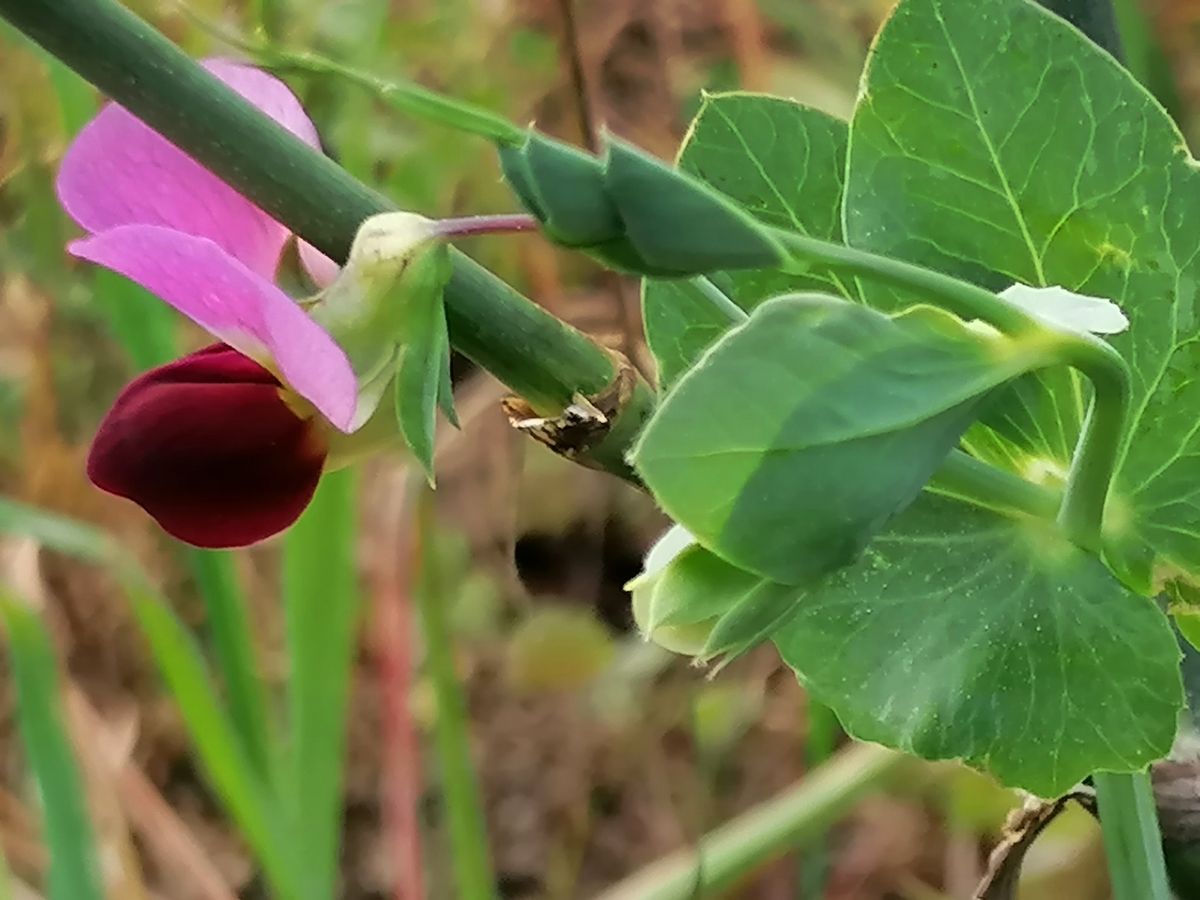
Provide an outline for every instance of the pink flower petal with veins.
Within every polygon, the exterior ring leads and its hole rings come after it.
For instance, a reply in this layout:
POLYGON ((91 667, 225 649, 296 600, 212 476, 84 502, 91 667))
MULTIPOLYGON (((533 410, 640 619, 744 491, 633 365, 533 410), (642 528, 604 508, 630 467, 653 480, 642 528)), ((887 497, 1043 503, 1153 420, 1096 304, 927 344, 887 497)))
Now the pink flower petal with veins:
POLYGON ((268 365, 274 364, 282 380, 340 430, 351 431, 357 404, 357 379, 343 350, 304 310, 269 280, 227 253, 213 241, 155 225, 126 225, 70 244, 70 253, 117 271, 151 291, 216 337, 246 355, 268 365))
MULTIPOLYGON (((64 156, 57 180, 58 195, 65 209, 86 231, 97 233, 120 226, 138 224, 165 226, 211 240, 256 273, 272 278, 289 233, 287 229, 118 105, 109 103, 79 134, 64 156)), ((223 60, 209 60, 203 64, 209 71, 307 143, 319 148, 317 132, 294 94, 281 81, 255 68, 223 60)))

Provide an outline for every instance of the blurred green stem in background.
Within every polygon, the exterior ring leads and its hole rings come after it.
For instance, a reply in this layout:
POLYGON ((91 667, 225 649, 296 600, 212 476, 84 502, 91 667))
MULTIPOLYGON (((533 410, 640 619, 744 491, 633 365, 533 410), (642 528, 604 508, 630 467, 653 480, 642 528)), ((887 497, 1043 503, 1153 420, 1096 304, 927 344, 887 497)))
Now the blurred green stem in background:
MULTIPOLYGON (((368 217, 395 207, 389 200, 357 181, 330 159, 304 144, 210 75, 168 39, 114 0, 0 0, 1 16, 322 251, 342 261, 359 226, 368 217)), ((607 388, 619 374, 613 356, 591 339, 552 316, 468 258, 454 252, 454 273, 446 290, 447 315, 454 347, 497 377, 543 415, 556 415, 568 406, 576 393, 593 396, 607 388)), ((590 463, 627 479, 634 478, 624 459, 624 449, 652 407, 653 393, 640 377, 607 435, 586 453, 590 463)))
MULTIPOLYGON (((809 772, 819 767, 833 757, 841 730, 839 722, 833 709, 807 694, 805 714, 804 772, 809 772)), ((801 900, 823 900, 830 867, 830 850, 828 836, 823 834, 813 840, 810 847, 799 855, 799 886, 798 895, 801 900)))
POLYGON ((424 647, 424 669, 432 685, 436 704, 434 743, 450 836, 456 889, 454 896, 467 900, 495 900, 496 883, 492 870, 483 804, 472 757, 467 701, 458 679, 448 615, 451 599, 443 588, 436 550, 436 532, 431 491, 414 481, 417 539, 419 546, 420 574, 414 593, 418 608, 424 647))
POLYGON ((859 798, 896 778, 903 771, 917 765, 910 757, 872 744, 856 744, 812 772, 796 784, 707 834, 696 848, 689 848, 658 860, 601 894, 596 900, 687 900, 692 897, 709 896, 730 888, 759 867, 824 834, 859 798))
MULTIPOLYGON (((65 725, 57 662, 50 637, 36 613, 22 600, 4 592, 0 597, 0 612, 6 632, 9 661, 17 692, 17 720, 28 763, 35 776, 41 801, 43 838, 49 855, 48 894, 50 900, 102 900, 103 894, 92 824, 87 806, 87 795, 65 725)), ((8 892, 8 875, 4 870, 0 893, 8 892)))

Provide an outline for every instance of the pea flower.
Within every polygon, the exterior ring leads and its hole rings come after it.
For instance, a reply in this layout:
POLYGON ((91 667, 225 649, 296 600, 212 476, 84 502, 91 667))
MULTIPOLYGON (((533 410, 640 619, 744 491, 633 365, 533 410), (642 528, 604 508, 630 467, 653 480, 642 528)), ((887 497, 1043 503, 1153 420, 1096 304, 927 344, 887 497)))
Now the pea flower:
MULTIPOLYGON (((290 231, 119 106, 110 103, 81 132, 66 153, 57 180, 58 195, 65 210, 90 235, 68 246, 73 255, 116 271, 149 290, 210 333, 219 342, 139 376, 122 391, 99 426, 86 463, 89 477, 99 488, 137 503, 170 534, 193 545, 216 548, 247 545, 287 528, 306 507, 333 452, 370 419, 381 398, 379 365, 364 379, 343 348, 310 313, 275 284, 276 271, 290 231)), ((257 68, 211 59, 204 67, 305 142, 319 147, 318 135, 295 95, 281 82, 257 68)), ((301 241, 298 256, 319 287, 336 284, 337 265, 301 241)), ((409 249, 433 233, 413 227, 409 249)), ((418 216, 393 214, 417 223, 433 224, 418 216)))

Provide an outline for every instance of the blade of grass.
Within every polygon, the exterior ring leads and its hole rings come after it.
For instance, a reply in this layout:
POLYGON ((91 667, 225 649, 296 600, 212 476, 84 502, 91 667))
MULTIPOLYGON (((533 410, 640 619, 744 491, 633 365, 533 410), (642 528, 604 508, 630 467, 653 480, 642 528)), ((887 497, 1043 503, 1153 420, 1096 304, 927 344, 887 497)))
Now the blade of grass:
POLYGON ((293 838, 300 864, 305 867, 304 896, 318 900, 334 897, 341 832, 342 779, 348 697, 361 607, 355 562, 356 472, 347 469, 324 476, 309 507, 285 537, 283 587, 291 675, 288 686, 290 737, 284 795, 291 803, 293 838))
POLYGON ((792 786, 707 834, 699 847, 685 849, 655 861, 599 895, 595 900, 689 900, 694 897, 717 896, 762 865, 823 833, 862 796, 896 777, 913 763, 910 758, 877 745, 859 744, 847 749, 792 786))
POLYGON ((54 900, 103 900, 97 865, 95 840, 84 797, 82 782, 63 723, 56 659, 48 636, 36 614, 10 596, 0 596, 0 611, 6 627, 13 675, 17 690, 17 716, 23 744, 41 794, 44 819, 44 836, 49 852, 49 896, 54 900))
POLYGON ((231 717, 251 763, 262 776, 269 776, 274 744, 272 724, 246 615, 247 601, 238 584, 232 554, 188 548, 187 559, 206 607, 208 629, 218 670, 226 690, 231 717))
POLYGON ((280 896, 289 900, 300 899, 283 821, 265 780, 251 762, 245 746, 219 699, 197 641, 171 610, 167 602, 152 589, 144 572, 100 531, 80 522, 0 497, 0 532, 27 535, 50 549, 106 567, 120 581, 159 668, 179 708, 198 755, 208 777, 280 896))
POLYGON ((54 551, 92 563, 106 566, 114 564, 117 558, 114 546, 106 535, 93 527, 39 508, 0 497, 0 533, 25 536, 54 551))
POLYGON ((1114 897, 1118 900, 1169 900, 1172 895, 1167 876, 1154 798, 1149 773, 1121 774, 1098 772, 1093 775, 1114 897))
POLYGON ((160 597, 140 583, 140 578, 127 576, 123 579, 135 615, 163 676, 183 716, 192 741, 209 778, 236 821, 244 838, 250 844, 277 893, 286 898, 304 897, 294 862, 300 857, 290 851, 280 805, 274 802, 267 786, 251 762, 229 716, 220 704, 198 643, 160 597))
POLYGON ((114 272, 98 268, 92 274, 92 299, 103 315, 109 330, 121 346, 137 371, 142 371, 166 363, 178 356, 175 331, 176 315, 171 309, 144 289, 114 272))
MULTIPOLYGON (((832 758, 841 726, 830 707, 809 696, 807 700, 804 763, 806 772, 816 768, 832 758)), ((820 900, 824 897, 830 866, 830 851, 827 835, 820 835, 800 856, 800 875, 799 894, 800 900, 820 900)))
POLYGON ((424 641, 426 667, 436 699, 437 709, 434 731, 436 756, 449 826, 458 898, 465 900, 493 900, 497 895, 490 859, 483 807, 471 757, 466 702, 456 674, 446 612, 447 597, 442 589, 435 550, 435 535, 431 493, 420 488, 417 500, 417 538, 420 548, 420 577, 416 592, 424 641))

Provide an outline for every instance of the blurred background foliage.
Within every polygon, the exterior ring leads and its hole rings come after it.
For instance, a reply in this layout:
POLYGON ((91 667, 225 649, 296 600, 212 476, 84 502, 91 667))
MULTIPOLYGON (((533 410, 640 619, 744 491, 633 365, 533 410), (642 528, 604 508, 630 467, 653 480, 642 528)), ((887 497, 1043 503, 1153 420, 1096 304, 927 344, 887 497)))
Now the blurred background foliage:
MULTIPOLYGON (((623 586, 665 522, 644 496, 606 476, 565 463, 510 430, 498 407, 502 388, 459 360, 455 372, 463 430, 440 435, 435 523, 418 536, 438 570, 457 674, 466 691, 471 758, 483 790, 492 859, 503 898, 587 898, 795 781, 844 741, 827 711, 813 707, 769 647, 738 661, 713 681, 635 635, 623 586)), ((579 143, 586 118, 669 158, 702 92, 739 88, 783 94, 844 117, 852 106, 859 70, 888 0, 575 0, 588 115, 572 82, 560 0, 190 0, 190 4, 129 0, 134 8, 195 56, 230 55, 188 12, 235 32, 315 50, 385 77, 410 78, 579 143)), ((180 554, 140 512, 89 487, 81 463, 94 425, 125 379, 201 339, 147 295, 113 275, 73 263, 62 250, 74 232, 53 197, 53 174, 68 140, 98 107, 95 92, 7 30, 0 30, 0 485, 5 496, 94 523, 131 550, 178 612, 219 656, 214 589, 245 608, 270 703, 299 664, 279 598, 288 567, 278 540, 215 564, 180 554)), ((128 606, 111 576, 19 538, 0 539, 0 583, 42 613, 60 660, 67 721, 80 755, 109 897, 266 897, 250 853, 196 766, 176 701, 164 688, 128 606), (166 852, 146 834, 155 828, 172 837, 166 852)), ((385 777, 397 725, 428 735, 439 717, 439 690, 419 676, 395 698, 395 665, 409 666, 411 545, 403 459, 384 456, 348 481, 359 538, 351 547, 370 626, 352 648, 339 894, 352 900, 392 897, 405 876, 388 835, 385 777)), ((843 900, 924 899, 968 897, 1015 797, 954 765, 934 767, 860 803, 823 843, 770 865, 735 891, 737 897, 843 900)), ((514 209, 488 144, 400 117, 353 87, 320 77, 292 78, 333 157, 404 206, 435 217, 514 209)), ((476 240, 465 249, 560 316, 648 364, 638 339, 637 288, 533 237, 476 240)), ((34 791, 18 739, 11 678, 0 681, 0 844, 19 896, 37 896, 49 863, 34 791)), ((1104 897, 1102 852, 1090 819, 1073 813, 1057 822, 1029 855, 1023 899, 1104 897)), ((1200 4, 1193 0, 1145 0, 1146 46, 1165 55, 1182 125, 1190 134, 1200 100, 1200 4)), ((414 824, 424 839, 424 880, 429 897, 453 897, 446 819, 437 803, 438 779, 426 765, 414 824)), ((338 535, 318 533, 308 549, 337 545, 338 535)))

